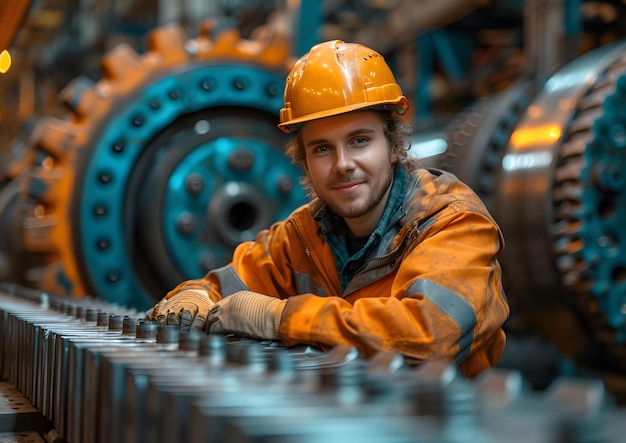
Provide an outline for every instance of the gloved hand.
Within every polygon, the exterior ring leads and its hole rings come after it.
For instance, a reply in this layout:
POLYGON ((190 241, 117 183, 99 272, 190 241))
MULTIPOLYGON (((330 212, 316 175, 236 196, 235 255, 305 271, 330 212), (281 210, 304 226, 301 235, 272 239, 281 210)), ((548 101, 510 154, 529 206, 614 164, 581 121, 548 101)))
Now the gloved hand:
POLYGON ((280 323, 283 311, 287 301, 251 291, 239 291, 217 302, 209 313, 206 332, 218 334, 227 332, 256 339, 268 339, 273 340, 278 339, 280 323))
POLYGON ((215 304, 209 297, 207 291, 192 289, 187 289, 163 299, 154 307, 152 312, 148 319, 155 320, 162 325, 180 325, 181 331, 188 331, 193 328, 204 330, 208 314, 211 309, 215 304))

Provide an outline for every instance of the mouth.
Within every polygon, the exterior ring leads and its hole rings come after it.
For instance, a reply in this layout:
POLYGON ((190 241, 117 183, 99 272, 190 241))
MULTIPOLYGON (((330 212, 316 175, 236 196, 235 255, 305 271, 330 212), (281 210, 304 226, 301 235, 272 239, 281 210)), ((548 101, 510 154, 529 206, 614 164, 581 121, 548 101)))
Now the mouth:
POLYGON ((363 182, 351 182, 349 183, 342 183, 333 185, 332 188, 334 190, 343 193, 348 193, 352 192, 358 188, 362 183, 363 182))

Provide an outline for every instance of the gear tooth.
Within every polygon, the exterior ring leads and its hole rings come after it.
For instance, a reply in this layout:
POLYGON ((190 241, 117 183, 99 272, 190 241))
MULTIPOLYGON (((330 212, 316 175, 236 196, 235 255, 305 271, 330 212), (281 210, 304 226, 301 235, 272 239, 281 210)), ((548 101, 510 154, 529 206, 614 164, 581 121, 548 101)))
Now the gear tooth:
POLYGON ((566 255, 575 254, 579 252, 584 248, 584 244, 582 240, 577 238, 567 237, 562 238, 554 241, 554 252, 558 255, 566 255))
POLYGON ((93 81, 83 76, 79 76, 70 81, 61 91, 59 94, 59 101, 73 110, 79 107, 80 102, 85 92, 93 89, 95 84, 93 81))
POLYGON ((573 270, 564 273, 561 280, 562 284, 567 287, 573 287, 577 286, 580 282, 580 275, 577 271, 573 270))
POLYGON ((211 40, 211 36, 216 28, 218 27, 217 21, 213 18, 208 18, 203 20, 199 23, 198 30, 198 37, 207 40, 211 40))
POLYGON ((593 125, 593 124, 602 114, 602 109, 599 108, 597 109, 588 110, 581 114, 575 119, 571 123, 568 129, 569 134, 574 134, 580 132, 587 134, 589 130, 593 125))
POLYGON ((101 63, 104 76, 110 79, 127 79, 137 77, 135 74, 140 71, 141 66, 140 57, 135 50, 131 48, 129 44, 123 43, 117 46, 105 55, 104 56, 101 63))
POLYGON ((585 133, 580 133, 573 135, 571 139, 561 145, 561 153, 563 157, 568 157, 579 156, 583 155, 586 148, 588 144, 592 139, 591 134, 587 132, 585 133))
POLYGON ((550 230, 551 230, 551 234, 556 238, 558 238, 568 233, 568 225, 569 225, 566 221, 562 220, 558 222, 551 225, 550 230))
POLYGON ((72 129, 71 124, 57 119, 50 119, 43 123, 39 132, 37 146, 56 159, 62 159, 72 148, 72 142, 75 137, 75 133, 72 129))
POLYGON ((29 252, 42 253, 50 253, 55 252, 56 246, 53 241, 52 231, 58 225, 58 218, 52 214, 47 215, 26 217, 23 222, 24 246, 29 252))
POLYGON ((574 255, 575 254, 579 254, 584 248, 584 242, 580 239, 577 238, 572 241, 567 246, 565 253, 574 255))
POLYGON ((561 256, 565 255, 567 248, 569 244, 569 238, 563 237, 554 240, 553 245, 553 251, 556 256, 561 256))
POLYGON ((74 79, 59 93, 59 98, 60 102, 68 107, 68 108, 82 117, 93 105, 93 101, 100 99, 94 91, 95 83, 91 80, 82 76, 74 79))
POLYGON ((555 167, 554 180, 557 182, 561 182, 569 180, 579 180, 582 167, 584 164, 584 160, 581 158, 570 158, 566 163, 556 168, 555 167))
POLYGON ((582 198, 583 188, 579 181, 571 181, 562 183, 554 188, 553 194, 553 198, 555 202, 570 201, 575 201, 579 202, 582 198))
POLYGON ((53 167, 49 169, 39 168, 33 168, 33 170, 29 177, 25 190, 27 196, 47 205, 53 203, 56 199, 54 190, 57 189, 58 184, 65 176, 66 172, 64 168, 58 167, 53 167))
POLYGON ((269 66, 280 66, 284 64, 285 60, 288 60, 291 52, 291 44, 287 36, 277 34, 271 37, 270 41, 265 44, 259 57, 260 62, 269 66))
POLYGON ((231 28, 222 30, 214 37, 213 45, 209 52, 213 56, 235 56, 244 59, 251 59, 256 55, 248 50, 242 50, 242 39, 239 30, 231 28))
POLYGON ((50 292, 56 295, 70 295, 74 296, 78 295, 85 294, 84 289, 70 280, 64 272, 64 266, 59 260, 42 266, 31 268, 25 272, 25 279, 32 287, 36 287, 44 291, 50 292))
POLYGON ((174 63, 182 61, 190 57, 185 49, 186 34, 182 26, 175 24, 156 29, 148 34, 147 42, 147 46, 150 52, 157 53, 163 57, 165 63, 174 63))
POLYGON ((556 265, 560 272, 564 274, 571 272, 575 270, 575 258, 572 256, 565 255, 557 257, 556 261, 556 265))

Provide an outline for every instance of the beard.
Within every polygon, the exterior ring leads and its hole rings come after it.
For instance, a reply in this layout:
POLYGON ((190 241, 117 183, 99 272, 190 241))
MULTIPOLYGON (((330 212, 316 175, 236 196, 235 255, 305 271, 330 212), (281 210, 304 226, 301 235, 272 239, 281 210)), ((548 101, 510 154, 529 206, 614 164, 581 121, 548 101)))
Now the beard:
MULTIPOLYGON (((386 170, 384 178, 379 187, 375 188, 365 199, 360 199, 350 203, 339 203, 333 200, 325 198, 316 192, 321 201, 327 205, 334 213, 343 218, 349 219, 354 218, 358 218, 365 215, 377 206, 381 202, 393 180, 393 168, 391 167, 386 170)), ((361 177, 353 175, 345 175, 332 184, 335 185, 345 183, 349 183, 355 181, 362 181, 361 177)), ((366 183, 371 183, 370 177, 367 177, 366 183)))

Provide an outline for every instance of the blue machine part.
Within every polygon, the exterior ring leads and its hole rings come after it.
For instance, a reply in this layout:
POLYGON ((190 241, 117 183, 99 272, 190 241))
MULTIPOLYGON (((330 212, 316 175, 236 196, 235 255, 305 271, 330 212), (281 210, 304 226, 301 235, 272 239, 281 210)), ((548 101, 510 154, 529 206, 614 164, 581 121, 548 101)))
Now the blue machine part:
POLYGON ((474 104, 451 123, 447 131, 448 151, 441 157, 439 166, 455 173, 480 194, 505 235, 506 245, 500 257, 505 276, 504 281, 512 307, 512 326, 528 328, 548 339, 567 357, 590 367, 626 368, 626 264, 624 250, 625 239, 626 201, 626 42, 619 42, 595 50, 568 63, 546 81, 520 82, 504 92, 474 104))
POLYGON ((226 264, 236 243, 253 238, 259 230, 266 227, 305 201, 305 192, 297 185, 301 172, 281 151, 283 141, 270 118, 245 120, 245 109, 276 116, 282 105, 282 85, 285 77, 250 65, 208 65, 174 73, 150 85, 106 123, 85 167, 80 200, 80 242, 86 270, 97 293, 107 300, 141 306, 154 303, 154 297, 145 286, 156 286, 142 277, 147 267, 163 287, 173 286, 184 279, 201 277, 209 268, 226 264), (203 116, 201 111, 220 109, 219 115, 203 116), (153 250, 147 257, 138 257, 137 245, 142 251, 153 250), (229 114, 233 118, 227 121, 228 131, 222 125, 229 114), (269 133, 269 139, 255 139, 269 133))
POLYGON ((170 177, 162 214, 166 246, 177 268, 187 277, 200 277, 210 269, 226 264, 235 246, 240 242, 254 239, 258 231, 283 218, 297 205, 304 202, 304 190, 296 184, 300 170, 289 163, 284 155, 261 142, 223 137, 207 143, 195 150, 178 165, 170 177), (243 170, 233 163, 238 156, 243 160, 243 170))
POLYGON ((234 29, 216 29, 209 23, 202 26, 197 37, 189 39, 181 26, 174 24, 155 29, 146 38, 148 50, 142 55, 123 43, 101 57, 103 77, 96 82, 81 76, 74 79, 59 95, 67 114, 39 119, 29 138, 16 203, 10 213, 24 254, 17 280, 52 294, 89 295, 142 310, 149 308, 182 280, 201 277, 210 269, 227 264, 236 245, 250 238, 306 201, 305 191, 298 183, 303 172, 283 154, 288 136, 276 128, 285 78, 292 65, 291 45, 286 36, 265 34, 262 40, 246 40, 234 29))
POLYGON ((580 258, 586 270, 582 280, 595 299, 601 311, 606 315, 609 325, 614 328, 616 341, 626 344, 626 257, 622 251, 626 241, 626 150, 626 75, 622 75, 617 80, 614 94, 608 96, 604 102, 604 112, 593 124, 594 139, 589 143, 584 154, 585 161, 581 171, 582 189, 582 203, 576 214, 581 221, 580 238, 584 246, 580 251, 580 258))

